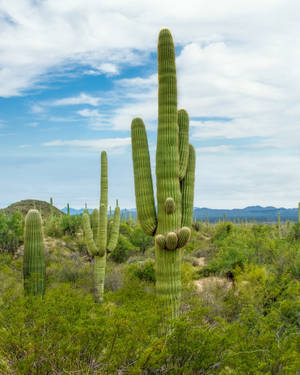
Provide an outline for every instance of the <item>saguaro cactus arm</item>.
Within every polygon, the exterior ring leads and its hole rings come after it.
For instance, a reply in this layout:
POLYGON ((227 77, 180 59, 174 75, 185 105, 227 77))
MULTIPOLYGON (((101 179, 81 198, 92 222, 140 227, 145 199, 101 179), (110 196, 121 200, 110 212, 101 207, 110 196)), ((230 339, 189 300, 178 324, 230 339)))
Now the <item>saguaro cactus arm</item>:
POLYGON ((182 180, 185 176, 188 163, 189 147, 189 120, 187 112, 182 109, 178 111, 178 115, 179 137, 179 155, 180 159, 179 174, 179 179, 182 180))
POLYGON ((188 164, 185 176, 181 183, 182 197, 182 222, 181 227, 191 227, 192 223, 193 212, 194 194, 195 167, 195 151, 193 146, 189 144, 189 153, 188 164))
POLYGON ((119 235, 120 219, 120 207, 116 206, 118 207, 115 208, 113 221, 111 227, 110 233, 110 237, 108 241, 107 250, 110 252, 114 250, 117 244, 119 235))
POLYGON ((84 213, 82 219, 83 226, 85 237, 86 242, 89 254, 92 256, 93 256, 97 255, 98 251, 97 247, 95 244, 93 237, 93 232, 91 228, 90 222, 90 218, 88 214, 86 213, 84 213))
POLYGON ((132 153, 134 172, 135 193, 138 219, 143 230, 149 235, 154 235, 157 226, 157 222, 154 197, 151 170, 150 159, 147 136, 144 124, 141 118, 137 118, 132 121, 131 127, 132 147, 132 153))
POLYGON ((99 213, 98 209, 94 209, 92 213, 90 219, 91 217, 91 226, 93 233, 93 238, 95 242, 95 245, 97 242, 99 226, 99 213))

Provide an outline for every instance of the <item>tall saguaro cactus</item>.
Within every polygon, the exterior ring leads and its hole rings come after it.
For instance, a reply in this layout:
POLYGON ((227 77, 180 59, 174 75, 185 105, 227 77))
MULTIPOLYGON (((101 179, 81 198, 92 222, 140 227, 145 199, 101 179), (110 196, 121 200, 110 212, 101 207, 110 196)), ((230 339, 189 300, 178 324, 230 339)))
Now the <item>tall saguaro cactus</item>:
POLYGON ((146 234, 155 236, 156 254, 156 288, 157 294, 171 310, 173 318, 178 316, 181 293, 181 250, 190 238, 193 210, 195 162, 195 152, 193 146, 189 144, 189 119, 186 110, 177 110, 177 87, 174 44, 170 31, 162 28, 159 35, 158 46, 158 127, 156 158, 157 206, 157 214, 155 206, 148 143, 145 127, 141 118, 134 119, 131 126, 132 150, 137 211, 139 222, 146 234))
POLYGON ((105 150, 101 154, 101 187, 100 206, 99 213, 97 209, 95 209, 92 214, 90 220, 90 216, 86 211, 83 215, 83 224, 88 251, 93 258, 93 270, 94 280, 95 302, 101 302, 103 301, 106 258, 106 253, 114 250, 118 242, 120 219, 120 210, 118 203, 115 209, 113 221, 108 234, 108 221, 107 217, 108 199, 108 187, 107 164, 107 156, 105 150))
POLYGON ((45 266, 44 249, 42 227, 42 220, 39 211, 32 208, 27 214, 25 220, 24 247, 23 269, 24 283, 24 290, 27 295, 39 295, 43 296, 45 291, 45 266))

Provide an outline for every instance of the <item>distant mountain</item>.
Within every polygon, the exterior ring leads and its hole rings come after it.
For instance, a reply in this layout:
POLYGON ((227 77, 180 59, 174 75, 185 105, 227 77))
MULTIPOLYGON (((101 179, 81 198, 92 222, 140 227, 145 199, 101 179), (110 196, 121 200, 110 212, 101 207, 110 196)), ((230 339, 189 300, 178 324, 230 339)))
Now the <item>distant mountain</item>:
MULTIPOLYGON (((130 213, 132 218, 136 218, 137 214, 136 213, 136 209, 121 209, 121 216, 123 212, 123 217, 129 218, 130 215, 130 213)), ((76 209, 70 207, 70 215, 80 215, 84 212, 84 208, 76 209)), ((61 211, 66 214, 67 212, 67 207, 64 207, 61 211)), ((91 214, 94 208, 88 208, 89 213, 91 214)), ((114 214, 114 210, 112 210, 112 215, 114 214)))
MULTIPOLYGON (((10 205, 6 208, 0 210, 0 213, 11 214, 16 211, 20 212, 25 216, 29 210, 34 208, 38 209, 43 217, 47 217, 50 216, 50 205, 48 202, 37 200, 32 200, 22 200, 18 202, 14 203, 10 205)), ((53 214, 56 216, 62 216, 63 214, 64 213, 54 206, 53 207, 53 214)))
MULTIPOLYGON (((278 217, 279 212, 281 221, 298 221, 298 208, 278 208, 270 206, 266 207, 256 206, 250 206, 242 209, 215 209, 194 207, 194 219, 206 221, 208 217, 209 222, 216 222, 223 219, 224 215, 226 215, 226 220, 230 221, 242 219, 247 219, 248 221, 267 222, 276 222, 278 217)), ((130 214, 132 218, 137 218, 136 209, 121 209, 121 215, 125 218, 129 218, 130 214)), ((70 215, 79 215, 83 213, 85 209, 76 209, 70 208, 70 215)), ((67 214, 67 208, 65 207, 61 211, 67 214)), ((88 209, 91 214, 93 209, 88 209)))
POLYGON ((230 221, 242 219, 247 219, 248 221, 267 222, 276 222, 278 217, 279 212, 281 221, 298 221, 298 208, 278 208, 270 206, 266 207, 256 206, 249 206, 242 209, 220 209, 198 208, 194 208, 194 218, 197 220, 206 220, 207 218, 211 222, 215 222, 223 219, 224 215, 226 216, 226 220, 230 221))

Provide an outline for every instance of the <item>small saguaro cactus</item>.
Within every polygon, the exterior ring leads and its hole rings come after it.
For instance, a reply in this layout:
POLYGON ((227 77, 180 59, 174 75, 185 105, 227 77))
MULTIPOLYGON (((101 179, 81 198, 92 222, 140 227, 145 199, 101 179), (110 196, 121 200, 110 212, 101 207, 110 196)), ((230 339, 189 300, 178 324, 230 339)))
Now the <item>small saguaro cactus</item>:
POLYGON ((70 206, 68 202, 67 205, 67 216, 70 216, 70 206))
POLYGON ((117 202, 112 223, 108 234, 108 220, 107 216, 108 200, 108 188, 107 165, 107 156, 105 150, 101 154, 101 186, 100 207, 99 212, 96 208, 90 216, 86 211, 83 215, 83 226, 88 250, 93 259, 94 290, 95 294, 95 302, 103 302, 106 257, 106 253, 114 250, 118 241, 120 221, 120 209, 117 202))
POLYGON ((53 199, 51 196, 50 201, 50 217, 52 220, 53 216, 53 199))
POLYGON ((34 209, 28 210, 25 220, 24 243, 23 274, 25 295, 39 295, 43 296, 45 291, 45 264, 44 249, 42 227, 42 220, 39 211, 34 209))
POLYGON ((174 44, 170 31, 162 28, 159 35, 158 44, 158 130, 156 156, 157 208, 157 214, 155 206, 148 143, 145 127, 141 118, 135 118, 132 122, 131 129, 135 190, 138 220, 145 233, 155 237, 156 255, 156 288, 157 294, 171 311, 173 317, 178 317, 181 294, 181 248, 185 246, 190 237, 193 211, 195 163, 195 152, 193 146, 189 144, 189 120, 187 112, 182 109, 177 112, 177 88, 174 44))

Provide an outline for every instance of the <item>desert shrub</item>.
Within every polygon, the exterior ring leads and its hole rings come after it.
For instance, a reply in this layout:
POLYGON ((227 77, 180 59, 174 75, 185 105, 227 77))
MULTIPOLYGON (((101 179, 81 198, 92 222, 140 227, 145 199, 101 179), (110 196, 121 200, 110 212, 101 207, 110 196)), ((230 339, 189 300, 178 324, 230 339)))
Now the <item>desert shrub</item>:
POLYGON ((133 230, 131 226, 124 222, 121 222, 120 225, 120 234, 123 234, 121 235, 128 237, 126 238, 130 238, 131 234, 132 234, 133 230))
POLYGON ((67 216, 69 215, 65 215, 60 218, 60 224, 64 235, 69 235, 73 236, 78 232, 81 230, 81 224, 82 220, 81 216, 77 215, 67 216))
POLYGON ((47 236, 57 238, 61 238, 64 234, 64 233, 60 224, 60 218, 56 217, 52 217, 54 218, 47 218, 49 219, 45 222, 44 231, 47 236))
POLYGON ((120 234, 119 236, 118 243, 116 247, 110 254, 110 259, 117 263, 122 263, 126 261, 130 255, 132 255, 135 251, 136 253, 136 248, 124 235, 120 234))
POLYGON ((7 252, 13 254, 17 251, 18 246, 23 242, 24 226, 24 221, 23 217, 21 213, 16 211, 10 215, 6 216, 5 214, 0 214, 0 251, 7 252))
POLYGON ((228 222, 229 223, 220 223, 215 226, 215 233, 212 241, 221 240, 227 237, 232 231, 234 227, 232 223, 228 222))
POLYGON ((294 241, 299 241, 300 239, 300 222, 295 222, 297 223, 294 223, 289 233, 289 240, 294 241))
POLYGON ((87 246, 86 241, 83 236, 78 236, 75 241, 76 247, 78 252, 82 255, 86 255, 88 254, 88 250, 87 246))
POLYGON ((131 277, 136 278, 140 280, 151 282, 155 282, 155 273, 154 262, 152 259, 148 259, 148 260, 130 264, 128 268, 128 273, 131 277))
POLYGON ((110 264, 108 262, 107 267, 105 279, 105 290, 110 291, 115 291, 124 286, 124 280, 125 276, 123 266, 120 265, 110 264))
POLYGON ((154 245, 154 240, 152 236, 146 235, 140 226, 136 226, 133 230, 130 236, 130 240, 133 245, 139 248, 139 251, 143 253, 144 254, 147 249, 153 247, 154 245))
POLYGON ((15 297, 11 291, 5 295, 0 311, 1 325, 6 328, 0 330, 0 351, 5 362, 13 372, 21 375, 65 373, 75 373, 79 371, 86 374, 117 373, 120 369, 130 367, 137 359, 138 353, 149 345, 157 333, 161 318, 153 293, 146 293, 139 282, 133 282, 126 285, 123 289, 116 292, 109 303, 101 304, 95 304, 90 295, 85 295, 79 290, 72 288, 65 284, 57 288, 52 288, 48 290, 43 301, 36 298, 15 297))

